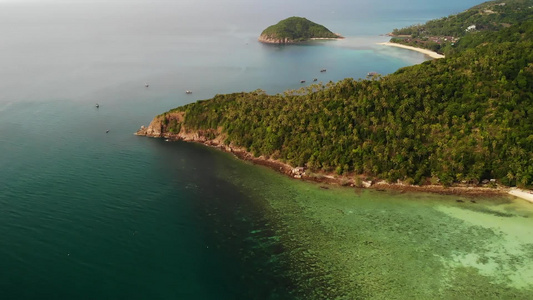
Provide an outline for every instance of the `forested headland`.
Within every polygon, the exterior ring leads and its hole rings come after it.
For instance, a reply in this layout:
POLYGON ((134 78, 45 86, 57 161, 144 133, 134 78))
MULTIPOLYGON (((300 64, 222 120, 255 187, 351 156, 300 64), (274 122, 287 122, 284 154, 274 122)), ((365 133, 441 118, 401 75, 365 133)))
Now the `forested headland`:
POLYGON ((489 1, 473 7, 461 13, 438 19, 429 21, 424 24, 418 24, 399 29, 394 29, 391 34, 393 37, 390 42, 398 43, 421 48, 429 49, 438 53, 448 55, 456 51, 457 42, 465 37, 471 37, 475 35, 498 31, 516 24, 532 19, 533 13, 533 0, 498 0, 494 1, 489 1))
POLYGON ((274 159, 315 172, 335 173, 355 177, 379 178, 392 182, 399 180, 409 184, 439 183, 446 186, 456 183, 477 184, 485 180, 495 179, 497 183, 509 186, 530 187, 533 182, 533 21, 529 20, 498 31, 479 34, 458 41, 457 51, 443 59, 428 61, 418 65, 403 68, 392 74, 373 80, 345 79, 336 83, 320 84, 275 95, 268 95, 260 90, 252 92, 218 95, 213 98, 179 107, 156 117, 150 126, 159 134, 178 138, 182 135, 194 133, 208 140, 217 138, 225 144, 243 148, 254 155, 274 159))

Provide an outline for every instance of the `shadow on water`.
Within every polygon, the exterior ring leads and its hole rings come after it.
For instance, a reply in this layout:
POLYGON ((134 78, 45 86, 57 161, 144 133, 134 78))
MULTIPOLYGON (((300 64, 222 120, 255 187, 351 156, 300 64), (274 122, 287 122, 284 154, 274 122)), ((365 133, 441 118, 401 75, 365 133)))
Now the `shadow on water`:
MULTIPOLYGON (((283 183, 287 179, 270 170, 236 161, 228 154, 200 145, 177 142, 169 148, 180 149, 189 160, 194 161, 194 171, 190 173, 188 178, 196 192, 194 208, 207 240, 206 251, 208 257, 217 257, 216 267, 225 271, 223 280, 229 293, 240 299, 330 299, 344 295, 342 289, 337 288, 346 282, 337 279, 331 267, 324 262, 314 246, 312 236, 316 234, 323 236, 323 227, 314 220, 305 215, 304 208, 297 200, 300 192, 291 185, 283 183)), ((351 295, 362 295, 359 283, 350 282, 351 295)), ((317 186, 310 185, 320 191, 325 191, 317 186)))
POLYGON ((220 164, 216 157, 221 155, 203 146, 181 142, 165 143, 165 148, 174 153, 175 160, 169 162, 184 171, 186 189, 192 190, 194 199, 192 204, 195 214, 196 222, 205 236, 206 244, 204 251, 206 259, 203 266, 208 281, 212 284, 211 289, 219 290, 221 298, 236 299, 291 299, 297 297, 294 295, 295 287, 294 283, 287 275, 287 254, 276 235, 274 226, 264 216, 265 204, 245 193, 240 187, 221 177, 218 168, 231 168, 231 166, 220 164))
POLYGON ((516 215, 511 213, 502 212, 493 210, 490 209, 485 207, 471 206, 465 206, 464 209, 467 209, 476 212, 492 215, 498 217, 505 217, 509 218, 512 217, 516 217, 516 215))

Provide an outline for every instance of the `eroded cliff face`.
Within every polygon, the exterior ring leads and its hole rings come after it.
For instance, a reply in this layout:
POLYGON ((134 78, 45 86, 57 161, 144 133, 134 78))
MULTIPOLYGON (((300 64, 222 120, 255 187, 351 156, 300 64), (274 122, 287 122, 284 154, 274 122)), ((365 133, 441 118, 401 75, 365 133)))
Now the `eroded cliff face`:
POLYGON ((222 133, 222 128, 202 130, 191 130, 182 124, 185 118, 185 112, 171 112, 155 117, 148 126, 142 126, 135 134, 140 136, 144 136, 158 138, 164 138, 170 141, 182 140, 183 141, 200 143, 212 147, 231 153, 240 159, 250 161, 256 164, 267 166, 279 172, 295 178, 303 178, 303 168, 296 168, 284 163, 270 158, 266 158, 262 156, 256 157, 244 148, 225 143, 226 138, 226 134, 222 133))
POLYGON ((292 44, 297 42, 293 40, 288 38, 281 38, 273 37, 265 35, 261 35, 258 39, 259 42, 271 44, 292 44))
MULTIPOLYGON (((295 44, 300 42, 304 42, 306 41, 302 40, 297 41, 292 39, 286 38, 279 38, 265 35, 261 35, 258 39, 259 42, 270 44, 295 44)), ((341 39, 345 38, 341 36, 337 34, 337 37, 333 38, 311 38, 308 40, 331 40, 341 39)))
POLYGON ((222 145, 225 137, 221 132, 222 132, 221 128, 217 129, 197 130, 191 130, 182 125, 185 117, 185 112, 174 112, 172 113, 168 113, 155 117, 151 122, 148 127, 142 126, 135 134, 137 135, 158 138, 162 138, 176 140, 191 141, 204 143, 209 142, 213 144, 222 145))
POLYGON ((162 118, 159 116, 152 120, 148 127, 143 126, 135 133, 136 135, 152 137, 162 137, 163 126, 162 122, 162 118))

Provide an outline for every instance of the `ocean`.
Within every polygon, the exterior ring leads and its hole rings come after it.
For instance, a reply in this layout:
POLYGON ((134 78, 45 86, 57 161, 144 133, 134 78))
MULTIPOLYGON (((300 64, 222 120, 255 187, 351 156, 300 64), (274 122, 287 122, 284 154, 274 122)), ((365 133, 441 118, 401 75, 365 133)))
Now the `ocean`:
POLYGON ((265 168, 244 163, 229 155, 200 145, 139 137, 132 134, 142 125, 147 125, 155 115, 184 104, 226 93, 261 89, 271 94, 308 85, 315 78, 324 83, 345 78, 364 78, 369 71, 384 74, 430 59, 419 53, 377 45, 393 29, 456 13, 481 2, 477 1, 392 1, 388 0, 330 1, 188 1, 139 0, 125 1, 0 0, 0 299, 282 299, 369 298, 454 296, 457 291, 474 297, 483 291, 498 296, 531 296, 533 248, 531 206, 510 197, 471 200, 425 194, 404 194, 324 187, 292 180, 265 168), (290 46, 262 45, 256 40, 263 28, 294 15, 308 18, 347 38, 339 41, 320 41, 290 46))

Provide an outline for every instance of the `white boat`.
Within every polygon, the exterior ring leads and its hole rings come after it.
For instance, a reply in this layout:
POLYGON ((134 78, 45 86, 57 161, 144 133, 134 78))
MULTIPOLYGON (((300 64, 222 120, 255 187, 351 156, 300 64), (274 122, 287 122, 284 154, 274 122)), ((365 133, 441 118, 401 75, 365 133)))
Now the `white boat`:
POLYGON ((188 90, 187 89, 186 94, 192 94, 192 91, 188 90))

